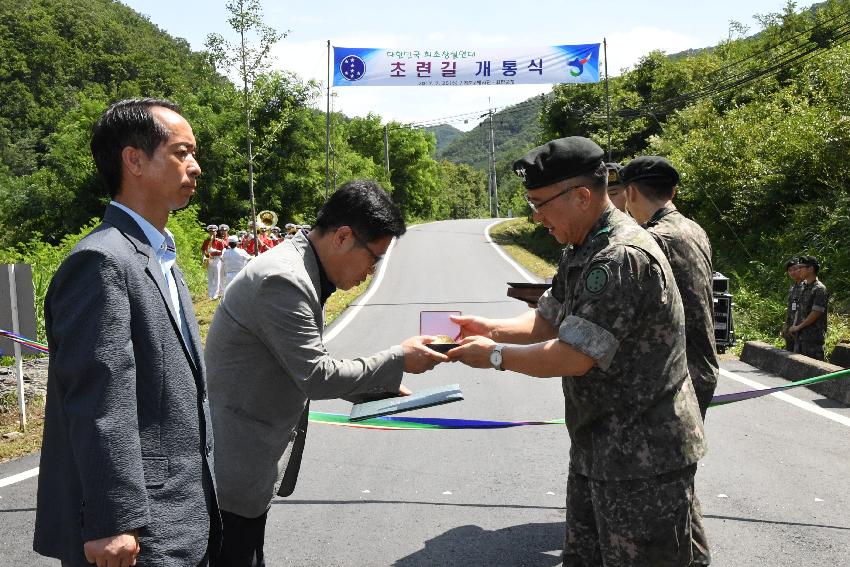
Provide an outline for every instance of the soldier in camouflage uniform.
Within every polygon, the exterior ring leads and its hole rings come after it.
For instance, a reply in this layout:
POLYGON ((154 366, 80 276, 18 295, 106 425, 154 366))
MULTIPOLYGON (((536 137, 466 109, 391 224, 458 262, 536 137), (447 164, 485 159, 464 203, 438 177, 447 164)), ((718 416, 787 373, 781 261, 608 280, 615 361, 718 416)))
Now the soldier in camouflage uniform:
POLYGON ((786 263, 786 272, 788 276, 792 281, 786 297, 786 316, 781 333, 786 343, 785 349, 792 352, 794 351, 794 336, 787 331, 794 325, 799 304, 802 279, 801 273, 799 269, 799 259, 795 257, 790 259, 786 263))
POLYGON ((819 266, 818 260, 812 256, 804 256, 799 259, 799 272, 803 280, 799 298, 799 308, 796 314, 795 324, 789 328, 789 332, 794 338, 794 352, 819 360, 824 360, 824 345, 827 323, 828 292, 825 286, 817 277, 819 266))
POLYGON ((608 186, 607 190, 609 199, 614 206, 621 211, 625 212, 625 206, 626 200, 625 187, 621 181, 620 172, 623 166, 617 162, 605 163, 608 173, 608 186))
MULTIPOLYGON (((716 388, 719 372, 714 333, 712 250, 708 237, 698 224, 680 213, 672 203, 679 180, 679 173, 667 159, 657 156, 641 156, 628 163, 619 173, 626 188, 626 209, 651 235, 669 260, 684 306, 686 333, 685 339, 688 370, 695 389, 703 421, 716 388)), ((711 563, 708 541, 701 522, 692 526, 694 565, 707 565, 711 563)), ((694 518, 701 518, 701 510, 698 498, 693 496, 694 518)))
POLYGON ((703 419, 716 388, 719 368, 715 347, 714 324, 712 251, 708 236, 697 223, 681 214, 672 202, 679 179, 679 173, 667 159, 657 156, 641 156, 628 163, 620 173, 627 192, 627 210, 651 235, 662 250, 670 263, 684 305, 686 332, 686 349, 688 368, 697 396, 703 419))
POLYGON ((567 523, 563 565, 685 566, 692 564, 691 516, 694 470, 706 447, 697 400, 687 370, 684 336, 684 311, 669 263, 653 239, 629 217, 612 206, 606 193, 607 175, 599 146, 584 137, 558 139, 534 149, 513 166, 524 180, 535 221, 541 222, 560 243, 567 245, 551 288, 542 296, 537 308, 512 319, 490 319, 473 316, 456 317, 465 338, 448 356, 475 367, 505 369, 540 377, 562 376, 565 399, 565 417, 571 441, 567 495, 567 523))

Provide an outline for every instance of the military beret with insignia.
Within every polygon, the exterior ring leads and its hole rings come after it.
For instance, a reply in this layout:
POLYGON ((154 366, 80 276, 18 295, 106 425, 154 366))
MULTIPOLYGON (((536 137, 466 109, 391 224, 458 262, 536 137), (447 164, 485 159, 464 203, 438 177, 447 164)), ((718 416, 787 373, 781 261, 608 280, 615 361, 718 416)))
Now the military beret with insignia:
POLYGON ((526 190, 532 190, 548 186, 569 178, 592 172, 601 164, 604 153, 602 149, 590 139, 577 136, 572 136, 551 141, 530 151, 523 157, 514 163, 513 168, 516 174, 523 179, 526 190))
POLYGON ((669 160, 660 156, 641 156, 632 160, 619 171, 621 181, 625 184, 631 183, 640 180, 653 178, 657 180, 666 180, 672 186, 678 185, 680 177, 678 172, 669 160))
POLYGON ((786 262, 785 267, 786 271, 792 267, 793 266, 795 266, 800 263, 799 258, 797 257, 792 257, 786 262))
POLYGON ((608 172, 608 186, 609 188, 613 186, 621 185, 622 181, 620 177, 620 172, 623 167, 621 164, 614 162, 610 162, 605 164, 606 168, 608 172))

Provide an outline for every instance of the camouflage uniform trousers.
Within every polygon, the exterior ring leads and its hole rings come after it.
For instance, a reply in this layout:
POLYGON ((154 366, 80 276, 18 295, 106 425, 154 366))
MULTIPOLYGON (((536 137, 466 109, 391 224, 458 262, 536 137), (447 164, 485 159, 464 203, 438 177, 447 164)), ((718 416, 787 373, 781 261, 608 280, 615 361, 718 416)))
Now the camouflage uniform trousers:
POLYGON ((808 357, 822 361, 825 361, 824 343, 819 341, 810 341, 797 339, 794 344, 793 351, 795 353, 801 354, 808 357))
POLYGON ((566 509, 566 532, 563 559, 563 567, 682 567, 693 565, 695 544, 692 540, 692 525, 702 527, 699 506, 694 504, 694 476, 697 468, 695 464, 681 469, 649 478, 624 481, 601 481, 590 479, 571 470, 568 479, 566 509))

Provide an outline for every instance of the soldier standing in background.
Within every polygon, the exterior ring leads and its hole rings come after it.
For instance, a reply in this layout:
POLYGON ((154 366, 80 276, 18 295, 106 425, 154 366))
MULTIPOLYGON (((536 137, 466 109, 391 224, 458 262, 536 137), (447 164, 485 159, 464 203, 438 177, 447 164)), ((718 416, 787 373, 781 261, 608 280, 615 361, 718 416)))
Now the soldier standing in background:
POLYGON ((802 279, 799 308, 796 313, 795 324, 789 328, 789 332, 794 338, 794 352, 819 360, 825 360, 824 351, 824 345, 827 326, 827 315, 828 293, 827 289, 817 276, 819 269, 819 262, 814 256, 801 256, 799 260, 798 268, 799 274, 802 279))
POLYGON ((615 162, 605 164, 608 171, 608 196, 612 204, 621 211, 626 212, 625 206, 626 202, 625 187, 622 183, 620 175, 622 165, 615 162))
POLYGON ((637 222, 647 229, 665 254, 670 263, 682 298, 685 314, 688 370, 694 385, 703 419, 716 387, 719 372, 714 335, 712 250, 707 234, 697 223, 681 214, 672 202, 679 179, 679 173, 667 159, 656 156, 643 156, 634 159, 621 170, 620 176, 626 188, 627 209, 637 222))
MULTIPOLYGON (((620 172, 620 177, 626 188, 626 209, 653 237, 669 261, 682 299, 685 317, 685 340, 688 371, 694 385, 703 421, 716 388, 719 372, 714 333, 712 251, 708 236, 697 223, 681 214, 672 203, 679 180, 679 173, 667 159, 656 156, 642 156, 630 161, 620 172)), ((711 563, 707 537, 701 521, 692 526, 693 565, 703 566, 711 563)), ((701 519, 701 509, 698 498, 694 494, 692 515, 701 519)))
POLYGON ((789 329, 795 324, 796 314, 799 307, 800 294, 802 278, 799 268, 799 258, 790 258, 786 264, 786 273, 792 281, 787 294, 786 301, 786 316, 781 333, 786 343, 785 349, 794 353, 794 336, 789 333, 789 329))

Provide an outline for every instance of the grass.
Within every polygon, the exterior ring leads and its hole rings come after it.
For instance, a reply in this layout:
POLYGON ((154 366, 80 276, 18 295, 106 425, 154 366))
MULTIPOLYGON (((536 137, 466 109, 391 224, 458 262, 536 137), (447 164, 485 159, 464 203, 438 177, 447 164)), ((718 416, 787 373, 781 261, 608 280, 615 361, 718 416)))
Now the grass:
POLYGON ((0 401, 0 463, 40 450, 42 438, 44 421, 44 398, 38 398, 27 403, 27 428, 23 436, 6 439, 3 435, 19 431, 19 423, 18 400, 16 393, 12 393, 0 401))
POLYGON ((536 225, 523 218, 519 218, 503 222, 491 229, 490 234, 492 239, 498 244, 516 261, 530 272, 544 279, 552 279, 557 269, 557 262, 560 257, 561 247, 554 239, 536 225))
POLYGON ((330 296, 325 305, 325 325, 326 327, 342 314, 347 307, 356 299, 367 290, 372 280, 371 274, 366 280, 359 285, 347 291, 338 290, 330 296))
MULTIPOLYGON (((5 438, 1 436, 5 434, 19 431, 19 416, 17 395, 13 392, 0 401, 0 463, 40 450, 43 432, 44 414, 44 398, 36 399, 27 404, 27 429, 21 437, 5 438)), ((371 282, 372 276, 361 284, 347 291, 337 291, 328 300, 325 307, 325 324, 328 325, 344 311, 352 301, 365 292, 371 282)), ((202 343, 205 341, 214 313, 219 301, 210 299, 204 294, 193 295, 193 302, 199 326, 202 343)), ((1 361, 9 365, 14 364, 14 357, 3 357, 9 359, 1 361)))
MULTIPOLYGON (((491 229, 491 236, 512 258, 529 271, 542 278, 551 278, 556 271, 561 249, 560 245, 540 227, 523 218, 505 221, 491 229)), ((738 286, 733 292, 735 306, 734 319, 737 342, 727 353, 739 356, 746 341, 758 340, 782 348, 785 344, 779 333, 785 312, 785 304, 764 296, 745 286, 738 286)), ((832 305, 829 313, 825 351, 827 359, 838 342, 850 342, 850 315, 839 311, 838 306, 832 305)), ((784 279, 777 284, 786 285, 784 279)))

